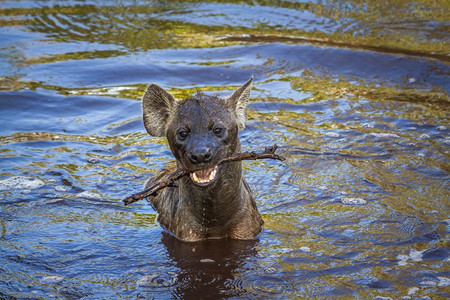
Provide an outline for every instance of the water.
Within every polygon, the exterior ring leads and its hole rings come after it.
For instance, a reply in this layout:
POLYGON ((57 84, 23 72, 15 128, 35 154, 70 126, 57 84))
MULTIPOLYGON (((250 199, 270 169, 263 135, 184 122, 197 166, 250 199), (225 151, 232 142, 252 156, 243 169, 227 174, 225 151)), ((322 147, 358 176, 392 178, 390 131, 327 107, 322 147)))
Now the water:
POLYGON ((95 298, 187 298, 192 297, 229 298, 301 298, 312 297, 386 299, 449 299, 449 144, 449 7, 447 1, 398 1, 388 6, 382 1, 4 1, 0 3, 0 197, 0 298, 95 298), (141 120, 140 99, 147 84, 154 81, 182 99, 200 90, 224 97, 254 74, 255 78, 246 128, 240 135, 244 150, 259 150, 276 143, 287 160, 285 164, 275 161, 245 161, 244 170, 266 224, 255 241, 210 241, 199 243, 182 243, 163 231, 155 221, 155 212, 143 200, 126 208, 119 200, 141 190, 145 181, 173 158, 164 139, 148 137, 141 120))

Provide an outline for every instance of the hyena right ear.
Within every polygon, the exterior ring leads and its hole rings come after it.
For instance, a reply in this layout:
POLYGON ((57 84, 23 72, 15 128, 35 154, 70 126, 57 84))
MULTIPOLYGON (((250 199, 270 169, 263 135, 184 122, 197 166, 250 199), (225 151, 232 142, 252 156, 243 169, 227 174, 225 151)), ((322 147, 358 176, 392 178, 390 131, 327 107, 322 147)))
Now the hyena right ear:
POLYGON ((143 117, 144 125, 148 133, 153 136, 158 137, 164 136, 166 132, 168 121, 174 113, 177 106, 177 102, 175 98, 170 94, 156 84, 150 84, 147 88, 142 101, 143 117))
POLYGON ((249 80, 237 90, 233 92, 233 94, 225 98, 227 105, 231 111, 231 112, 235 114, 239 129, 241 130, 245 128, 247 107, 250 95, 250 91, 252 86, 253 76, 251 76, 249 80))

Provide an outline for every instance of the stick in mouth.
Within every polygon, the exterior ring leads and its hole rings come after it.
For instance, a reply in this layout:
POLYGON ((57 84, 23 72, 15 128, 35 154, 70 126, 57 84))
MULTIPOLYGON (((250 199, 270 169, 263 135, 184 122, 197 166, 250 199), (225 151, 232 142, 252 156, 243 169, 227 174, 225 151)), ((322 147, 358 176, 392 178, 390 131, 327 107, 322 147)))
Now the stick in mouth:
MULTIPOLYGON (((192 173, 184 169, 178 169, 149 188, 141 192, 132 195, 122 200, 126 206, 149 196, 155 196, 159 190, 167 187, 174 186, 176 181, 184 176, 189 175, 193 181, 197 180, 205 183, 198 183, 201 184, 207 184, 216 178, 218 166, 210 169, 196 171, 192 173), (196 179, 192 178, 195 176, 196 179)), ((276 159, 282 161, 286 159, 274 152, 278 149, 277 145, 273 145, 272 147, 267 148, 261 153, 251 152, 237 153, 220 161, 218 165, 228 162, 246 160, 269 159, 276 159)))

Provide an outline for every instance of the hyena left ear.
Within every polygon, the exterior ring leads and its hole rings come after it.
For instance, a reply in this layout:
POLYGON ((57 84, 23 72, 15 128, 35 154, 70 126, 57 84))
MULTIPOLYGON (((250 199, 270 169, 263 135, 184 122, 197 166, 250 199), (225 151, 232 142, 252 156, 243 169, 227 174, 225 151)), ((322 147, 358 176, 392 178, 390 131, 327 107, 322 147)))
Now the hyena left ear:
POLYGON ((246 114, 248 102, 250 95, 250 91, 252 87, 253 76, 251 76, 249 80, 237 90, 233 92, 233 94, 225 98, 228 108, 235 114, 239 129, 241 130, 245 128, 246 120, 246 114))
POLYGON ((142 100, 143 118, 144 124, 147 131, 151 136, 160 137, 165 135, 169 119, 173 116, 178 104, 174 97, 156 84, 150 84, 147 88, 142 100))

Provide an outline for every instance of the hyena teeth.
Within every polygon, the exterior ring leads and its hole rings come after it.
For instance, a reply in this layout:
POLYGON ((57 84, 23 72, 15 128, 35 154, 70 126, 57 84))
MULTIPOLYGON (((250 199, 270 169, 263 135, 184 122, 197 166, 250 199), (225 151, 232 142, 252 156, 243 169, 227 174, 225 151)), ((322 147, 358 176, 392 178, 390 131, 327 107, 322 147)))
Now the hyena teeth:
POLYGON ((195 183, 204 184, 208 183, 214 180, 217 174, 218 167, 217 166, 212 169, 202 170, 191 173, 191 178, 195 183), (205 174, 204 175, 204 176, 201 175, 205 174))

